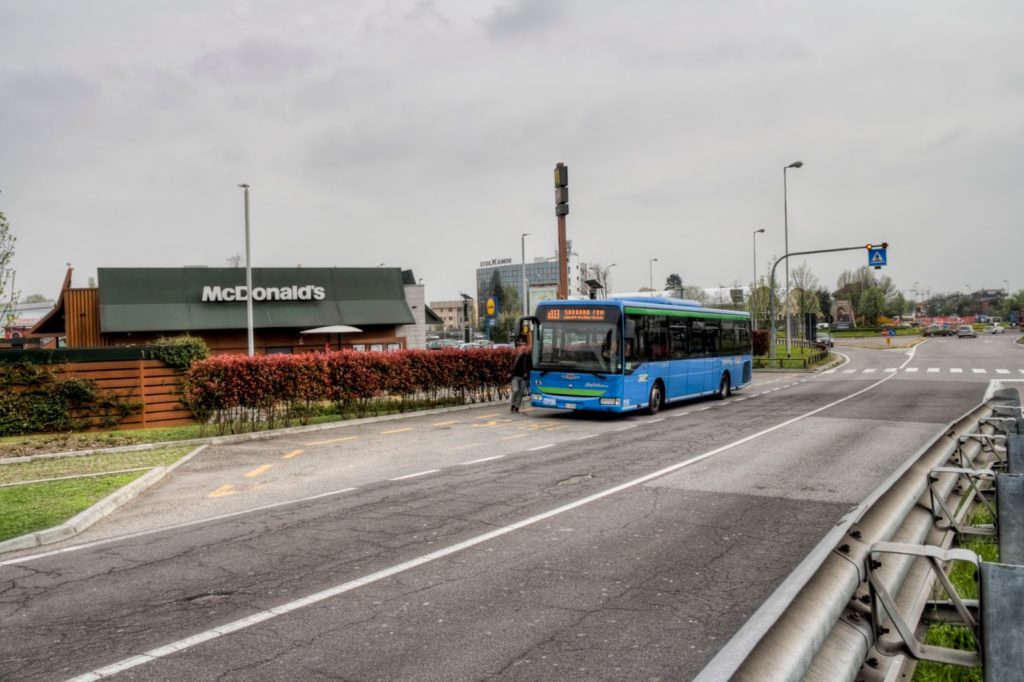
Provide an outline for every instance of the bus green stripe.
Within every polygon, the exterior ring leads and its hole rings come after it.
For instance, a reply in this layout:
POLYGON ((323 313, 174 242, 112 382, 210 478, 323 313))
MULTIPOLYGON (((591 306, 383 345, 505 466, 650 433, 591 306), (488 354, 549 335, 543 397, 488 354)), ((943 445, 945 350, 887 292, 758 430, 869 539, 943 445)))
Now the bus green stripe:
POLYGON ((626 307, 624 311, 628 314, 655 315, 659 316, 686 317, 708 319, 736 320, 745 321, 751 319, 746 315, 731 315, 715 313, 709 313, 682 311, 667 309, 656 309, 632 307, 626 307))
POLYGON ((605 391, 601 389, 583 389, 561 388, 552 388, 540 387, 540 392, 551 395, 582 397, 598 397, 604 395, 605 391))

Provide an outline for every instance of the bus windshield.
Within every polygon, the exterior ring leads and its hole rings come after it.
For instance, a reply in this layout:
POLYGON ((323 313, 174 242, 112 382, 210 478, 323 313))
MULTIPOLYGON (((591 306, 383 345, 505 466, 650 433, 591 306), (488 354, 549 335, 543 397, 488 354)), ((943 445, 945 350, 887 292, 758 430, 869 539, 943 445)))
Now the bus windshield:
POLYGON ((588 306, 577 308, 543 308, 538 311, 540 324, 534 345, 534 369, 540 371, 567 371, 599 374, 608 373, 622 373, 622 345, 619 310, 613 307, 588 306))

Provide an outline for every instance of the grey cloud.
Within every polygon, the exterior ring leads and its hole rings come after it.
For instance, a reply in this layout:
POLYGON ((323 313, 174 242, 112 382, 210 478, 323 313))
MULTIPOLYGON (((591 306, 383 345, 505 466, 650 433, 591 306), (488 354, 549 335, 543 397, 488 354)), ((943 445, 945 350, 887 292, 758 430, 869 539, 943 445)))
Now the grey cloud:
POLYGON ((209 52, 195 63, 193 71, 198 74, 208 76, 222 83, 240 82, 245 83, 275 82, 308 72, 318 63, 318 55, 312 50, 271 39, 254 37, 245 40, 235 47, 209 52))
POLYGON ((563 3, 546 0, 513 0, 499 7, 482 24, 490 35, 498 39, 513 38, 543 31, 557 26, 565 11, 563 3))

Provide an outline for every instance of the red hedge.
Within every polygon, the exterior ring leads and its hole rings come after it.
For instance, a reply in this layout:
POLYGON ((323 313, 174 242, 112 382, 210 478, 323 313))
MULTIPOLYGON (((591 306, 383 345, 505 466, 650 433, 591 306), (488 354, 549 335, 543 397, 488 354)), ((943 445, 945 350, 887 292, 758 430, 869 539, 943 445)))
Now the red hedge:
POLYGON ((406 400, 417 399, 429 402, 455 398, 468 403, 504 395, 516 355, 511 348, 467 350, 374 352, 364 353, 348 351, 262 356, 220 355, 193 363, 185 376, 183 402, 202 423, 216 417, 218 422, 272 422, 276 419, 307 415, 311 404, 330 401, 342 407, 353 406, 361 414, 371 401, 398 400, 402 405, 406 400))

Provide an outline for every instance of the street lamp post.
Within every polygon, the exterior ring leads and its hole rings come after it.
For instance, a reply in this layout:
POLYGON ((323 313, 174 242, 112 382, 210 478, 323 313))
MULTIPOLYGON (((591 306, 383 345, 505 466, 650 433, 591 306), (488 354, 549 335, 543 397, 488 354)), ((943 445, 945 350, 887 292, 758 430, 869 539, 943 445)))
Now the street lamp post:
POLYGON ((653 263, 658 261, 657 257, 650 259, 649 264, 649 288, 652 292, 654 291, 653 286, 653 263))
POLYGON ((618 263, 613 263, 606 267, 605 274, 605 279, 604 283, 606 296, 611 293, 610 286, 610 272, 611 268, 616 267, 618 263))
POLYGON ((248 183, 238 184, 244 191, 245 248, 246 266, 246 291, 247 348, 248 356, 254 356, 254 337, 253 314, 252 279, 250 237, 249 187, 248 183))
POLYGON ((521 236, 522 280, 521 284, 522 294, 522 305, 523 315, 526 317, 529 313, 527 297, 528 295, 528 289, 526 277, 525 246, 525 237, 530 235, 532 233, 522 233, 521 236))
MULTIPOLYGON (((788 243, 788 198, 786 177, 786 171, 790 168, 800 169, 803 165, 803 161, 796 161, 783 168, 784 180, 784 245, 786 254, 789 254, 788 243)), ((785 280, 786 332, 786 342, 787 356, 791 356, 791 332, 790 313, 789 290, 789 276, 788 257, 785 264, 785 280)), ((774 337, 771 342, 774 344, 774 337)))
MULTIPOLYGON (((760 233, 764 233, 766 228, 761 228, 753 231, 753 283, 751 289, 751 301, 753 301, 754 293, 757 286, 756 265, 757 261, 756 256, 756 236, 760 233)), ((755 315, 754 322, 754 327, 757 328, 757 320, 755 315)))

